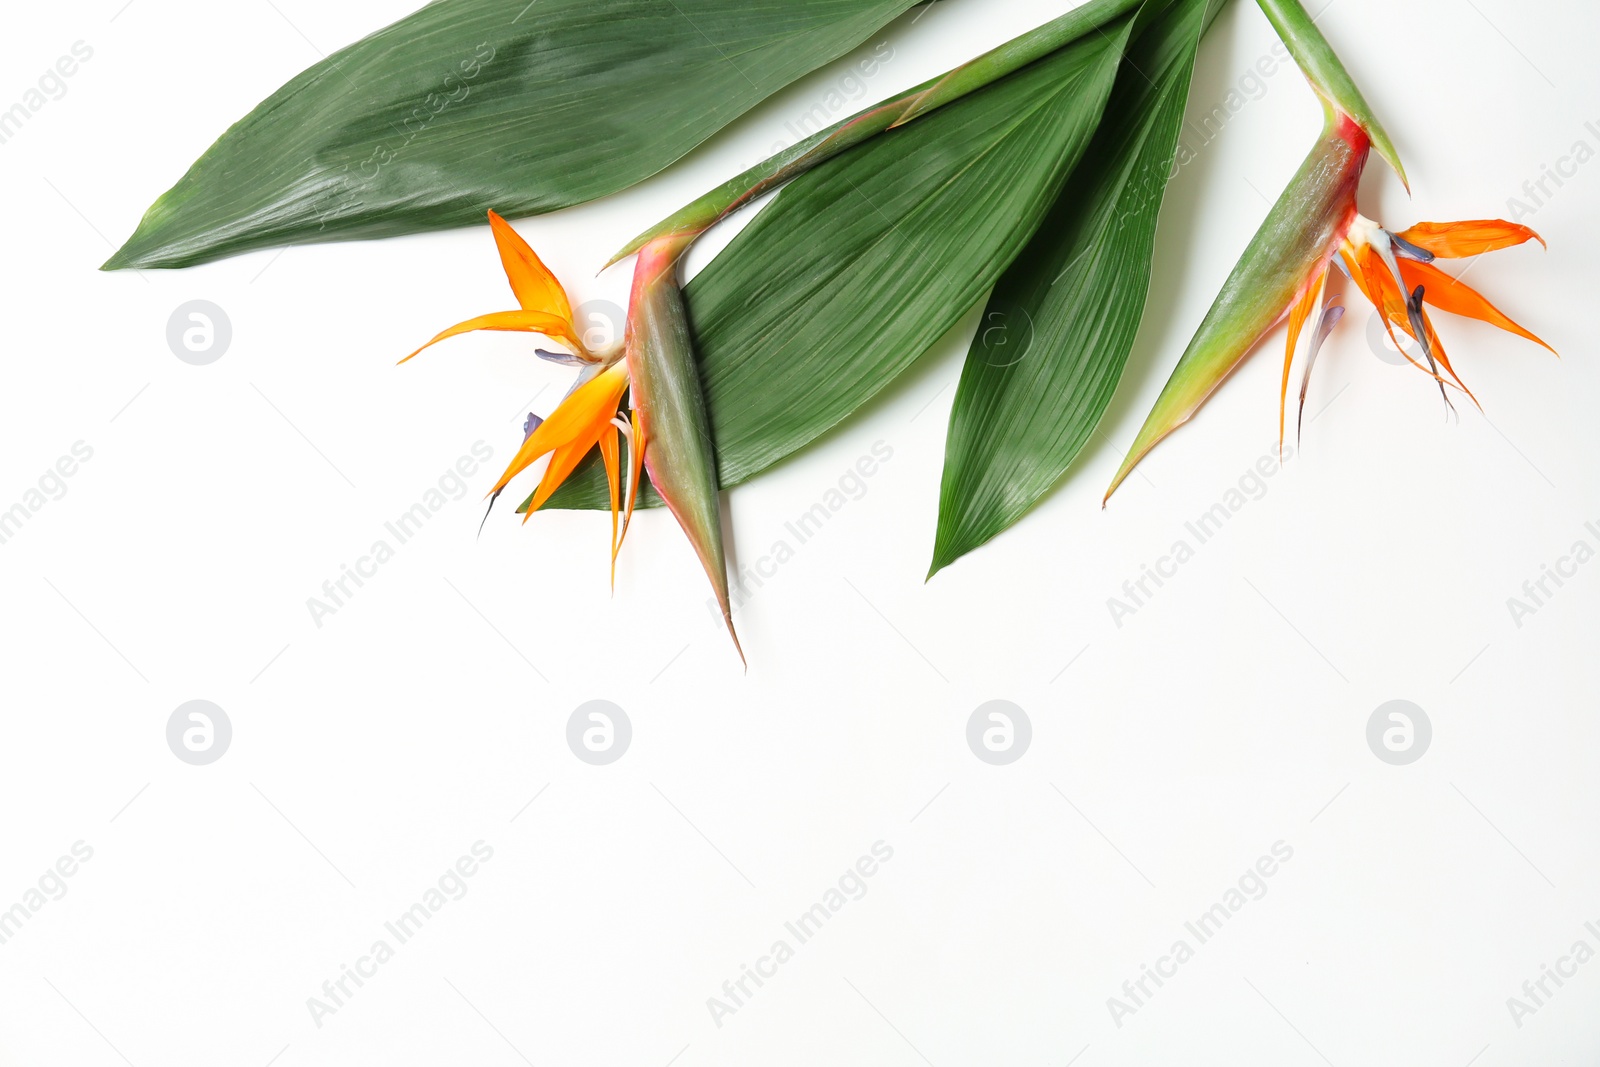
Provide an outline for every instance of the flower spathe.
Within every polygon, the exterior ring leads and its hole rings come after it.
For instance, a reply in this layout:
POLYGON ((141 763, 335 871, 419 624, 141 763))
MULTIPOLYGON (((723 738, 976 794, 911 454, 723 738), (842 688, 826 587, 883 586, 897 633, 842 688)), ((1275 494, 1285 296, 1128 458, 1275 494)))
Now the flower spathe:
POLYGON ((493 210, 489 218, 504 269, 520 309, 479 316, 448 328, 401 362, 446 339, 481 329, 541 335, 571 350, 566 353, 537 352, 541 357, 580 368, 572 389, 547 418, 530 417, 524 441, 490 492, 491 506, 512 480, 542 458, 550 459, 527 506, 524 521, 546 504, 592 450, 599 449, 608 480, 612 523, 611 550, 612 575, 636 505, 643 471, 684 529, 706 569, 737 649, 738 639, 732 623, 716 481, 703 402, 676 275, 676 263, 685 242, 670 236, 650 242, 638 255, 624 342, 600 352, 587 349, 573 320, 570 300, 560 283, 518 233, 493 210), (622 439, 627 439, 626 474, 623 469, 622 439))
POLYGON ((1371 142, 1359 124, 1344 116, 1331 120, 1236 264, 1158 398, 1106 494, 1108 500, 1140 460, 1171 432, 1189 420, 1243 359, 1295 307, 1301 324, 1308 313, 1307 293, 1320 300, 1320 287, 1329 259, 1357 216, 1356 194, 1371 142))
MULTIPOLYGON (((1388 146, 1374 123, 1360 121, 1350 113, 1369 114, 1351 85, 1342 96, 1326 89, 1337 63, 1308 22, 1301 42, 1323 58, 1307 72, 1325 105, 1326 124, 1322 135, 1238 261, 1157 400, 1105 495, 1109 498, 1148 451, 1195 414, 1211 394, 1280 322, 1289 321, 1280 392, 1279 439, 1282 443, 1292 365, 1307 335, 1299 400, 1302 413, 1316 356, 1346 309, 1329 298, 1329 278, 1337 269, 1378 311, 1390 336, 1407 359, 1434 379, 1449 405, 1448 388, 1457 389, 1477 402, 1455 370, 1429 314, 1430 308, 1477 319, 1549 348, 1541 339, 1512 320, 1475 290, 1434 264, 1437 259, 1467 257, 1542 239, 1526 226, 1495 219, 1444 223, 1423 222, 1394 233, 1361 214, 1356 205, 1359 182, 1373 144, 1388 146), (1420 363, 1398 343, 1396 329, 1415 340, 1423 356, 1420 363), (1358 101, 1348 111, 1341 108, 1340 99, 1358 101)), ((1262 0, 1263 8, 1283 10, 1277 0, 1262 0)), ((1389 148, 1384 154, 1399 167, 1389 148)))

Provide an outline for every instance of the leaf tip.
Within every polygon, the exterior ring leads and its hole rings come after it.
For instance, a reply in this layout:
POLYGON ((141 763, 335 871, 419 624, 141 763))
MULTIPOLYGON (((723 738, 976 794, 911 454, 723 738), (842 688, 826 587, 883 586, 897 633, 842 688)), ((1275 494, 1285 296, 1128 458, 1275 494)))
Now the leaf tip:
POLYGON ((1148 447, 1137 454, 1130 452, 1109 485, 1102 499, 1102 511, 1106 510, 1110 499, 1117 491, 1137 464, 1149 450, 1148 447))
POLYGON ((962 540, 958 531, 941 528, 936 535, 936 541, 929 568, 924 579, 924 584, 929 583, 938 574, 978 546, 981 542, 977 544, 962 540))
POLYGON ((131 239, 119 248, 97 269, 108 272, 134 268, 142 265, 137 261, 138 257, 130 249, 133 243, 131 239))
POLYGON ((1379 151, 1395 172, 1407 194, 1408 198, 1412 196, 1412 191, 1407 174, 1397 154, 1391 146, 1387 146, 1379 151))

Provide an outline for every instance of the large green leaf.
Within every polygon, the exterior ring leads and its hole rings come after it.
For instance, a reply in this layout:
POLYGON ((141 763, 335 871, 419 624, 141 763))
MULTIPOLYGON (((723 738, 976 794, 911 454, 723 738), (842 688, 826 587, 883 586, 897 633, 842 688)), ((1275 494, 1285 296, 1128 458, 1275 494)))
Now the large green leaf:
POLYGON ((1073 175, 1045 224, 996 286, 968 354, 950 419, 932 574, 1013 524, 1060 481, 1098 423, 1121 378, 1146 303, 1157 218, 1171 170, 1206 9, 1206 0, 1177 0, 1138 33, 1085 163, 1073 175))
POLYGON ((437 0, 410 16, 326 58, 285 85, 229 130, 153 208, 107 267, 179 267, 266 246, 384 236, 482 222, 489 207, 514 218, 554 210, 622 190, 667 166, 773 92, 855 47, 915 0, 537 0, 437 0))
MULTIPOLYGON (((721 486, 735 486, 805 445, 851 414, 908 367, 975 305, 1033 234, 1087 146, 1115 79, 1132 18, 1124 16, 987 88, 854 148, 793 181, 686 289, 711 419, 721 486)), ((604 481, 593 467, 570 481, 548 507, 607 507, 604 481)))
POLYGON ((612 264, 639 251, 652 239, 669 235, 700 234, 758 197, 855 146, 979 90, 1048 55, 1080 37, 1141 6, 1142 0, 1089 0, 1074 9, 892 99, 873 104, 845 120, 825 128, 746 170, 642 233, 612 258, 612 264))

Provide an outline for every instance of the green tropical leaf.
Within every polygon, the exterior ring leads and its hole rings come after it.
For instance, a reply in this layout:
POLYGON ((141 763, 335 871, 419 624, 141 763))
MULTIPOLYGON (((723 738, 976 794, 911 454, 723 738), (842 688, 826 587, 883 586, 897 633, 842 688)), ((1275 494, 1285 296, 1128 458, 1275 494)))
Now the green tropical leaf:
POLYGON ((105 267, 180 267, 262 247, 342 239, 372 238, 482 222, 489 207, 514 218, 556 210, 625 189, 669 165, 773 92, 845 53, 913 4, 912 0, 494 0, 439 0, 325 59, 287 83, 226 133, 146 215, 137 231, 105 267))
MULTIPOLYGON (((837 156, 791 183, 686 289, 723 488, 737 485, 804 446, 851 414, 908 367, 972 308, 1032 236, 1089 142, 1111 90, 1133 20, 1126 15, 992 85, 837 156)), ((573 476, 548 507, 589 508, 609 506, 605 484, 597 468, 573 476)))
POLYGON ((639 251, 651 239, 674 234, 699 234, 758 197, 848 149, 987 86, 1140 6, 1143 0, 1089 0, 1070 11, 892 99, 875 104, 775 154, 706 194, 639 235, 612 258, 608 266, 639 251))
POLYGON ((1206 0, 1176 0, 1136 36, 1086 160, 1072 176, 1044 225, 995 287, 969 352, 951 414, 931 575, 1015 523, 1060 481, 1100 420, 1122 376, 1146 303, 1157 218, 1173 163, 1197 49, 1206 15, 1206 0))

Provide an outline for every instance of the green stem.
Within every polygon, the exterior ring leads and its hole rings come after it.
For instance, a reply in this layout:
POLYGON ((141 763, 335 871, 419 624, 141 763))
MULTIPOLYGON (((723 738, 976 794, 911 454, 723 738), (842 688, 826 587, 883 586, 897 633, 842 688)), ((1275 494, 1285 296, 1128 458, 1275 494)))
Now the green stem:
POLYGON ((1377 152, 1392 166, 1409 192, 1409 183, 1397 152, 1385 131, 1326 39, 1298 0, 1258 0, 1258 4, 1327 108, 1347 116, 1364 128, 1377 152))

